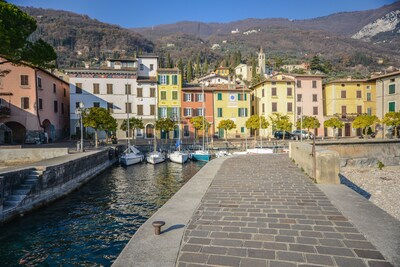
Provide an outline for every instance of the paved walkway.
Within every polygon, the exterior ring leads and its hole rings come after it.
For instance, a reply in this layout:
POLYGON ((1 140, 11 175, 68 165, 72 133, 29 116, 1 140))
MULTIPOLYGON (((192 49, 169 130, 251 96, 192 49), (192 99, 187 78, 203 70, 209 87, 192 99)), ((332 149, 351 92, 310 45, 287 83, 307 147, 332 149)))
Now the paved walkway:
POLYGON ((237 157, 226 160, 217 174, 193 216, 185 232, 178 258, 177 267, 212 266, 286 267, 298 266, 333 266, 356 267, 360 266, 381 267, 392 266, 352 223, 332 204, 324 193, 314 184, 288 159, 287 155, 271 155, 267 156, 257 156, 237 157))

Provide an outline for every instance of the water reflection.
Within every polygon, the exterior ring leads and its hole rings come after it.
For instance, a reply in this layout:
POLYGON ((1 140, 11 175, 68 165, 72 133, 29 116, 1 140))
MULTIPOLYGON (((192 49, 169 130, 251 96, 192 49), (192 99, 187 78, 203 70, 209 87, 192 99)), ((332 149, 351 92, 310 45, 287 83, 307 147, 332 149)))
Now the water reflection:
POLYGON ((156 165, 146 164, 140 164, 125 168, 119 166, 105 172, 77 191, 65 198, 47 207, 0 227, 0 262, 2 266, 37 266, 109 266, 116 258, 136 230, 186 182, 205 164, 200 162, 191 162, 184 165, 169 163, 156 165))

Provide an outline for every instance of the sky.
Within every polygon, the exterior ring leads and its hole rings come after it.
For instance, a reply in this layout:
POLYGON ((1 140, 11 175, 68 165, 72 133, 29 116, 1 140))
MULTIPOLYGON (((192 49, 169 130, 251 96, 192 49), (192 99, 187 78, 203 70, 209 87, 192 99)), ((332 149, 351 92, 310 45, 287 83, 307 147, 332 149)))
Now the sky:
POLYGON ((80 14, 84 14, 103 22, 119 25, 126 28, 149 27, 161 24, 168 24, 183 21, 218 22, 228 22, 250 18, 273 18, 306 19, 329 15, 334 13, 366 10, 373 9, 398 1, 399 0, 250 0, 246 1, 232 0, 156 0, 149 1, 124 0, 8 0, 8 2, 21 6, 27 6, 65 10, 80 14))

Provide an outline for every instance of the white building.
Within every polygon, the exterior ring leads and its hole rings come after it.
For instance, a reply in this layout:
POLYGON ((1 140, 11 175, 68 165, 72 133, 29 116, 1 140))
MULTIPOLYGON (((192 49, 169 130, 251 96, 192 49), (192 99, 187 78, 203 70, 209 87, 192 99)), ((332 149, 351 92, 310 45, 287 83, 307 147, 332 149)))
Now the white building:
MULTIPOLYGON (((84 103, 85 108, 98 107, 102 107, 108 109, 117 121, 118 125, 116 135, 118 139, 126 139, 126 132, 119 129, 123 121, 128 118, 128 112, 130 118, 134 117, 141 118, 144 124, 154 123, 157 113, 157 66, 158 56, 142 55, 134 59, 114 60, 108 60, 107 67, 96 69, 70 69, 66 71, 70 78, 70 118, 71 122, 70 135, 79 135, 80 124, 79 117, 75 114, 75 110, 81 101, 84 103)), ((136 137, 141 138, 147 137, 142 130, 137 129, 135 132, 136 137)), ((104 132, 98 136, 102 139, 106 137, 104 132)))

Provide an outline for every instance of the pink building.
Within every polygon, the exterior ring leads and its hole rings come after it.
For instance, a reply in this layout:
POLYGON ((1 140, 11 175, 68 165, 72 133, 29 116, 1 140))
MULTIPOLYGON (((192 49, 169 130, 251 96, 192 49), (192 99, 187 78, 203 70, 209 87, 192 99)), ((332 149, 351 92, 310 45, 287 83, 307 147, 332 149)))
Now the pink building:
POLYGON ((47 137, 48 141, 54 141, 62 139, 69 135, 69 83, 55 75, 43 69, 29 66, 24 64, 18 66, 8 63, 0 65, 0 72, 5 71, 10 71, 5 77, 0 77, 0 125, 3 125, 3 129, 8 127, 7 131, 0 132, 0 144, 6 143, 42 142, 47 137))

